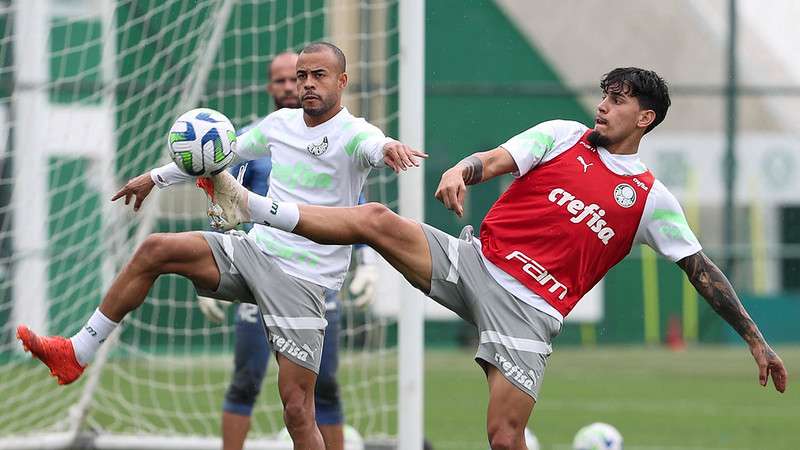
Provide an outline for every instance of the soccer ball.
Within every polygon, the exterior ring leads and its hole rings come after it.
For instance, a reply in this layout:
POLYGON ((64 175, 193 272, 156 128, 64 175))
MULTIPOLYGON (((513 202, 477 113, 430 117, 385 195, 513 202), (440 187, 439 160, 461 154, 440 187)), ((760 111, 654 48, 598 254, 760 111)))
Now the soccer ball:
POLYGON ((180 116, 172 126, 168 136, 168 145, 169 155, 179 168, 189 175, 201 177, 214 175, 222 171, 233 160, 236 142, 236 132, 229 119, 219 112, 208 108, 198 108, 187 112, 180 116))
POLYGON ((619 431, 611 425, 604 423, 596 422, 582 428, 576 433, 573 443, 574 450, 623 450, 623 439, 619 431))

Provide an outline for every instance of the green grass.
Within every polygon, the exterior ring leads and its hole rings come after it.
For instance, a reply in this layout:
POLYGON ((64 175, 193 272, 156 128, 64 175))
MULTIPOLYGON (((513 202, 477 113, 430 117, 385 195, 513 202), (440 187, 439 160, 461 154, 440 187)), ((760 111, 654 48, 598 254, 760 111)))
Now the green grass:
MULTIPOLYGON (((595 421, 603 421, 615 425, 624 435, 626 449, 669 450, 710 449, 800 450, 800 398, 794 385, 783 396, 770 387, 766 389, 758 385, 756 367, 746 348, 722 347, 704 347, 676 353, 659 348, 623 347, 602 349, 557 348, 546 370, 540 398, 529 425, 538 437, 544 449, 569 448, 573 434, 582 426, 595 421)), ((487 391, 482 371, 472 361, 472 353, 428 352, 426 388, 426 433, 437 449, 486 449, 485 418, 487 391)), ((798 381, 796 370, 800 367, 800 347, 778 349, 790 371, 790 386, 798 381)))
MULTIPOLYGON (((568 449, 576 429, 596 420, 614 424, 624 435, 627 450, 724 450, 800 450, 800 396, 797 392, 800 347, 778 348, 790 372, 790 389, 783 395, 757 385, 757 369, 745 347, 700 347, 676 354, 661 348, 623 347, 575 348, 556 348, 545 374, 540 399, 530 424, 545 450, 568 449)), ((215 433, 218 428, 218 410, 230 370, 230 360, 217 358, 203 368, 165 364, 155 367, 133 362, 116 362, 102 382, 106 394, 95 399, 99 406, 93 410, 90 423, 120 432, 131 432, 142 426, 154 432, 168 423, 184 432, 215 433), (156 380, 157 387, 144 389, 149 380, 156 380), (199 386, 211 386, 211 390, 199 390, 199 386), (190 411, 206 411, 196 415, 190 411)), ((483 373, 473 361, 471 351, 435 350, 426 352, 425 433, 436 449, 486 450, 485 415, 488 394, 483 373)), ((368 410, 380 406, 364 399, 375 399, 382 388, 390 398, 395 398, 395 381, 390 378, 379 384, 373 381, 381 375, 375 367, 363 370, 345 366, 339 374, 352 390, 344 393, 348 417, 358 428, 387 429, 394 434, 396 415, 392 412, 375 413, 368 410)), ((76 399, 85 381, 65 388, 56 386, 41 366, 28 361, 3 374, 22 383, 0 382, 0 399, 10 398, 24 385, 36 386, 20 405, 10 410, 13 417, 51 409, 40 402, 67 403, 76 399)), ((255 417, 261 430, 271 429, 280 419, 273 367, 261 397, 261 404, 255 417)), ((24 431, 24 422, 0 422, 0 434, 24 431)), ((38 418, 38 428, 60 415, 38 418)), ((383 368, 390 373, 397 373, 390 363, 383 368)))

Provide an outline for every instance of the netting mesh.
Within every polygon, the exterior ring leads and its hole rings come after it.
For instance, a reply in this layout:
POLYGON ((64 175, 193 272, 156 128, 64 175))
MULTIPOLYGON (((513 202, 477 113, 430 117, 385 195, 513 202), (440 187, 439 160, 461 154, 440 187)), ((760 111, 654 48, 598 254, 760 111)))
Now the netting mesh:
MULTIPOLYGON (((268 62, 277 54, 321 39, 332 40, 347 53, 350 84, 344 103, 355 115, 362 115, 389 134, 396 133, 397 46, 396 1, 250 0, 55 0, 48 2, 0 2, 0 118, 11 132, 0 137, 0 372, 0 435, 34 434, 71 428, 68 411, 80 403, 89 375, 69 387, 58 388, 42 366, 22 356, 12 333, 18 322, 30 323, 35 331, 69 336, 76 332, 99 303, 113 276, 147 233, 206 229, 204 195, 189 186, 154 192, 138 215, 107 200, 127 179, 167 160, 163 143, 170 124, 181 112, 200 105, 222 111, 240 128, 269 113, 273 105, 266 92, 268 62)), ((208 323, 197 308, 193 286, 183 278, 168 275, 157 280, 143 307, 128 316, 86 406, 88 414, 83 427, 115 433, 218 435, 221 402, 232 371, 233 307, 227 323, 219 326, 208 323)), ((395 322, 350 305, 345 297, 341 311, 339 378, 347 422, 369 437, 394 434, 396 410, 395 322)), ((253 417, 253 437, 274 434, 282 425, 273 361, 253 417)), ((371 175, 367 190, 368 199, 396 206, 396 181, 387 171, 371 175)))

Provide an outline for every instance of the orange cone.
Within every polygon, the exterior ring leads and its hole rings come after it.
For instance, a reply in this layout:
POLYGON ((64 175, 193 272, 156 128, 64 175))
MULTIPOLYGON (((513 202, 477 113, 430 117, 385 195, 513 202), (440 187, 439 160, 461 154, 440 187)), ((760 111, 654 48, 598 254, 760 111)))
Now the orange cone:
POLYGON ((686 344, 683 338, 682 327, 680 319, 676 315, 672 315, 669 320, 665 342, 668 348, 673 351, 680 351, 685 350, 686 344))

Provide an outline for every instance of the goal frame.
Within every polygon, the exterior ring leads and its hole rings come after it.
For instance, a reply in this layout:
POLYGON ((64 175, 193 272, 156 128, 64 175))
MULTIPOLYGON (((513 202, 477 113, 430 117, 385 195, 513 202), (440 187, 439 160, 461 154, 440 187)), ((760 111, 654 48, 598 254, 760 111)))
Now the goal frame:
MULTIPOLYGON (((399 288, 396 299, 404 299, 398 314, 398 442, 374 443, 368 443, 365 448, 378 449, 418 450, 422 448, 423 439, 424 347, 424 295, 406 282, 398 272, 392 269, 381 271, 395 278, 388 283, 399 288)), ((210 450, 220 448, 220 439, 215 437, 136 435, 95 433, 84 429, 93 393, 98 385, 104 363, 121 332, 119 328, 109 339, 87 374, 88 379, 77 403, 73 405, 64 421, 64 431, 28 436, 9 436, 0 438, 0 449, 179 449, 210 450)), ((415 148, 424 149, 425 101, 425 0, 398 0, 399 48, 398 98, 399 104, 399 140, 415 148)), ((46 0, 15 0, 16 54, 29 54, 29 58, 18 57, 17 80, 29 90, 15 93, 16 108, 27 108, 27 115, 47 107, 40 90, 29 88, 46 82, 46 30, 42 17, 46 16, 46 0)), ((222 40, 228 16, 236 0, 222 0, 212 37, 207 44, 207 57, 198 64, 198 73, 184 91, 180 105, 185 109, 195 107, 210 70, 213 57, 222 40)), ((398 178, 399 214, 417 221, 424 222, 424 166, 404 174, 398 178)), ((33 299, 45 309, 43 282, 31 282, 31 277, 44 281, 46 262, 36 259, 16 286, 31 286, 30 290, 18 292, 29 302, 33 299)), ((41 211, 35 208, 28 211, 24 219, 27 233, 26 243, 43 242, 46 209, 40 204, 41 211), (30 223, 41 225, 40 233, 31 233, 30 223)), ((26 155, 27 165, 19 164, 15 176, 25 181, 30 197, 46 193, 46 185, 30 190, 31 172, 35 172, 46 155, 42 152, 26 155)), ((37 149, 36 141, 38 123, 20 120, 16 134, 15 148, 37 149)), ((152 230, 156 213, 153 205, 143 207, 144 218, 135 238, 138 243, 152 230)), ((248 439, 246 448, 267 450, 291 448, 291 444, 264 439, 248 439)), ((111 0, 100 0, 108 11, 104 12, 104 21, 113 28, 115 19, 111 0)), ((14 322, 36 323, 46 314, 39 314, 39 319, 31 317, 13 317, 14 322)), ((119 256, 113 254, 104 265, 104 273, 119 256)), ((114 66, 104 68, 105 77, 114 76, 114 66)), ((110 274, 103 274, 103 284, 106 289, 111 281, 110 274)), ((113 45, 106 43, 103 51, 112 51, 113 45)), ((32 207, 41 201, 29 201, 32 207)), ((105 183, 104 190, 112 188, 105 183)), ((17 223, 15 229, 23 228, 17 223)))

